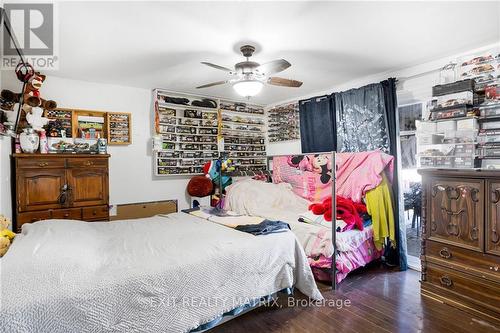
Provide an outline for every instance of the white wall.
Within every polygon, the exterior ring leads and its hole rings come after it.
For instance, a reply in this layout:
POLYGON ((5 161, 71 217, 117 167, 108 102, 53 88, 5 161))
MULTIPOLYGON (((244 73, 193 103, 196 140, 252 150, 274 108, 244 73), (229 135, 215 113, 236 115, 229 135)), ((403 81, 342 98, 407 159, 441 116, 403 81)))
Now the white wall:
MULTIPOLYGON (((129 112, 133 113, 133 144, 129 146, 110 146, 109 151, 112 156, 110 160, 110 203, 116 204, 169 199, 177 199, 181 209, 189 206, 188 199, 185 189, 189 178, 179 176, 154 178, 153 171, 150 140, 152 127, 152 94, 149 90, 58 78, 49 74, 46 83, 41 90, 42 96, 55 100, 60 107, 129 112)), ((403 69, 365 77, 300 98, 301 99, 349 89, 380 81, 390 77, 396 77, 401 80, 398 85, 398 103, 403 104, 417 100, 425 100, 431 97, 431 86, 437 83, 438 75, 436 70, 460 55, 459 54, 403 69)), ((9 164, 10 142, 9 138, 0 138, 0 212, 10 216, 10 168, 9 164)), ((300 140, 286 142, 269 144, 267 150, 269 155, 301 153, 300 140)), ((18 83, 10 72, 2 72, 0 88, 19 89, 18 83)), ((486 46, 466 53, 479 52, 499 45, 498 44, 486 46)), ((290 99, 269 106, 290 102, 290 99)))
MULTIPOLYGON (((107 111, 132 112, 132 144, 125 146, 109 146, 108 151, 111 155, 109 176, 110 180, 110 204, 117 204, 172 199, 178 200, 180 210, 189 206, 188 198, 185 191, 189 178, 180 176, 166 177, 153 177, 153 160, 151 154, 151 137, 153 116, 152 101, 152 94, 149 90, 65 79, 51 76, 50 72, 44 85, 40 90, 42 97, 56 101, 59 107, 107 111)), ((8 193, 9 204, 5 198, 1 203, 0 212, 8 209, 5 205, 10 204, 10 190, 3 191, 4 183, 8 182, 7 178, 10 171, 5 171, 3 161, 8 160, 10 151, 2 148, 0 154, 2 161, 2 198, 8 193)), ((10 77, 2 81, 2 88, 18 87, 14 78, 10 77)))
MULTIPOLYGON (((0 136, 0 213, 8 217, 8 218, 12 218, 11 200, 10 181, 10 157, 9 159, 11 141, 10 137, 0 136)), ((4 72, 0 70, 0 89, 4 87, 2 79, 4 79, 4 72)))
MULTIPOLYGON (((295 101, 317 96, 339 92, 359 87, 384 80, 390 77, 394 77, 399 80, 397 88, 398 104, 401 105, 419 101, 425 102, 431 99, 432 95, 432 86, 438 84, 439 78, 439 69, 443 67, 451 61, 455 61, 459 57, 472 54, 480 54, 485 51, 493 49, 500 49, 500 43, 495 43, 479 48, 413 66, 406 68, 381 73, 374 75, 359 78, 334 87, 311 94, 303 96, 297 99, 286 100, 266 106, 266 110, 277 105, 290 103, 295 101)), ((297 153, 301 153, 301 145, 300 140, 295 140, 286 142, 270 144, 268 148, 268 154, 273 155, 297 153)))

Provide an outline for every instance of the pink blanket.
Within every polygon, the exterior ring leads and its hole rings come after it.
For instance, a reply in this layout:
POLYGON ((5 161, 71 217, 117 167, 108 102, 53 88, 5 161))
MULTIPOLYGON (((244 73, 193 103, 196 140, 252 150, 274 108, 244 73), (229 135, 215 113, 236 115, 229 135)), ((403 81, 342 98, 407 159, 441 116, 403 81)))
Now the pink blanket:
POLYGON ((394 157, 384 153, 379 150, 374 151, 354 153, 336 153, 337 174, 336 179, 336 194, 351 199, 355 202, 360 202, 366 192, 378 186, 382 180, 382 173, 386 170, 389 181, 392 182, 394 164, 394 157))
MULTIPOLYGON (((278 183, 285 182, 291 184, 294 193, 312 202, 319 202, 332 195, 331 190, 331 154, 309 154, 305 155, 278 156, 273 158, 273 182, 278 183)), ((369 190, 379 185, 382 180, 381 173, 387 170, 388 178, 392 182, 393 166, 393 157, 378 150, 369 152, 351 153, 336 153, 337 179, 336 185, 337 189, 336 194, 351 199, 356 202, 360 202, 363 195, 369 190)))

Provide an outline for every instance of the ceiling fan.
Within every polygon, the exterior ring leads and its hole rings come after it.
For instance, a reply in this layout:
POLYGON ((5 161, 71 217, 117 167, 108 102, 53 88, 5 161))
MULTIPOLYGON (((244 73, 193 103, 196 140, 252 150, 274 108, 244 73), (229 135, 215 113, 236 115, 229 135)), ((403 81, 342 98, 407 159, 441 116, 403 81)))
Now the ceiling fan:
POLYGON ((204 88, 230 83, 238 94, 245 97, 249 97, 257 95, 262 89, 265 83, 272 85, 286 87, 300 87, 303 83, 300 81, 271 76, 275 74, 283 71, 291 66, 289 62, 283 59, 279 59, 262 64, 248 60, 255 51, 255 47, 250 45, 243 45, 240 50, 245 58, 246 56, 246 61, 240 62, 234 65, 234 69, 232 69, 207 62, 202 62, 202 64, 227 72, 231 77, 230 79, 207 84, 196 87, 197 89, 204 88))

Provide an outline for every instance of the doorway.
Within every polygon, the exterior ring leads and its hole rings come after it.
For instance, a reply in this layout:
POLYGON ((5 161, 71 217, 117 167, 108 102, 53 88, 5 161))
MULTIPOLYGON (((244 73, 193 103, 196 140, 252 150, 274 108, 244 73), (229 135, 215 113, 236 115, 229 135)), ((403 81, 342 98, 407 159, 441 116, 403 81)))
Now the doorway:
POLYGON ((420 270, 421 223, 421 208, 422 204, 421 191, 422 185, 420 176, 417 171, 417 155, 416 120, 422 119, 424 103, 413 103, 398 106, 401 155, 401 172, 400 181, 404 202, 404 217, 405 221, 408 262, 408 266, 413 269, 420 270))

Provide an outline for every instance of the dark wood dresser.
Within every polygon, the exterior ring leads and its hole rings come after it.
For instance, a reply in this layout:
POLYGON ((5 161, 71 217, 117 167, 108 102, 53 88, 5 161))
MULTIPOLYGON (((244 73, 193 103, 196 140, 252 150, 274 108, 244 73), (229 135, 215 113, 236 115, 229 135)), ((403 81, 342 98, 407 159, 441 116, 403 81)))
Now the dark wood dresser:
POLYGON ((500 326, 500 171, 428 170, 419 171, 423 178, 422 233, 421 261, 422 265, 421 285, 422 295, 468 311, 500 326))
POLYGON ((45 219, 75 219, 89 221, 100 221, 109 220, 109 212, 108 155, 41 154, 12 154, 13 185, 14 223, 13 229, 19 232, 23 223, 29 223, 45 219))

